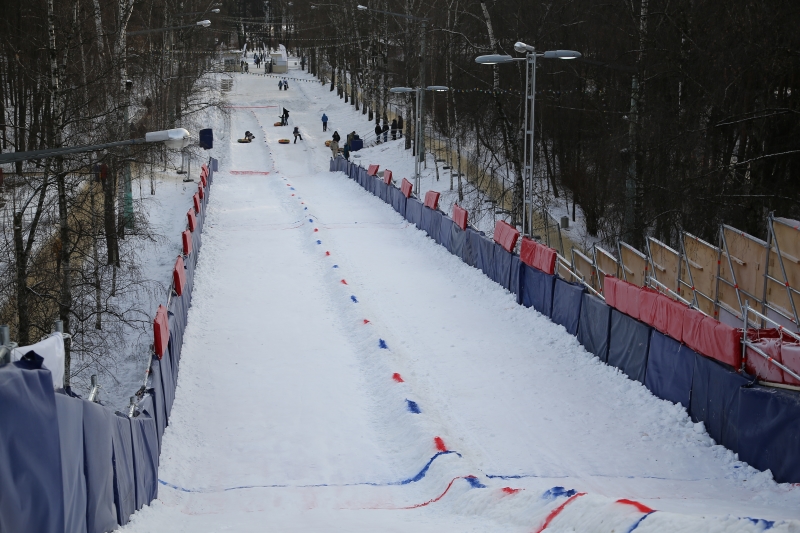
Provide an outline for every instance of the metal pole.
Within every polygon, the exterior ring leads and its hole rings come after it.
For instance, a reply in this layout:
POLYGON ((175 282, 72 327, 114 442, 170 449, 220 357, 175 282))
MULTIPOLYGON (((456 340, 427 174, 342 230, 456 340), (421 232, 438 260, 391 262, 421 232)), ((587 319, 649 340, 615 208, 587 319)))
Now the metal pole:
POLYGON ((422 133, 420 134, 417 155, 418 161, 424 161, 425 153, 424 124, 424 103, 425 99, 424 88, 426 87, 425 80, 425 62, 427 21, 423 19, 421 22, 421 44, 419 64, 419 82, 418 87, 420 87, 419 101, 420 115, 420 129, 422 133))
POLYGON ((99 393, 99 387, 98 382, 97 375, 91 375, 91 388, 90 393, 88 397, 88 401, 93 402, 97 402, 99 393))
POLYGON ((522 210, 522 231, 523 235, 529 235, 531 234, 526 223, 528 219, 527 190, 530 177, 528 157, 528 146, 527 137, 529 133, 529 100, 530 72, 529 63, 526 57, 525 98, 525 117, 523 125, 524 127, 524 136, 525 142, 523 143, 524 155, 523 184, 522 199, 523 203, 522 210))
MULTIPOLYGON (((529 230, 529 234, 532 234, 533 204, 534 193, 533 192, 534 175, 535 127, 535 98, 536 76, 536 53, 535 50, 527 55, 528 62, 532 71, 532 81, 529 89, 530 111, 530 135, 528 151, 528 155, 529 159, 528 163, 529 167, 528 204, 529 214, 528 218, 529 230)), ((548 246, 549 244, 549 235, 548 237, 548 246)))
MULTIPOLYGON (((416 116, 415 125, 415 148, 418 156, 420 152, 421 124, 420 111, 421 95, 423 92, 423 88, 417 88, 416 93, 416 107, 415 112, 416 116)), ((420 193, 420 157, 415 157, 415 193, 418 197, 420 193)))
MULTIPOLYGON (((123 152, 124 160, 123 176, 124 184, 124 204, 123 208, 124 224, 125 229, 129 230, 133 230, 133 223, 134 219, 133 212, 132 189, 131 178, 131 170, 129 158, 129 149, 126 147, 123 152)), ((131 84, 126 81, 125 94, 124 117, 124 130, 123 134, 127 137, 130 136, 129 113, 131 84)))

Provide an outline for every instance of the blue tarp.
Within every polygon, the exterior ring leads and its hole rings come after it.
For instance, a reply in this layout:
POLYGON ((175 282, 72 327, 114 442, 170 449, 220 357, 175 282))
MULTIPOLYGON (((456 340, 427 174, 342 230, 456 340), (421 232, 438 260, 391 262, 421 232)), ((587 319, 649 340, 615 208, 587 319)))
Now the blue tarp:
POLYGON ((689 412, 695 422, 702 421, 711 437, 718 443, 735 452, 739 452, 738 443, 739 401, 741 388, 749 383, 748 378, 729 370, 721 364, 713 360, 697 354, 694 360, 694 366, 692 382, 692 389, 689 412))
POLYGON ((520 290, 520 274, 522 263, 518 255, 512 255, 510 272, 509 289, 513 294, 517 295, 517 304, 521 303, 519 299, 520 290))
POLYGON ((775 480, 780 483, 800 483, 800 423, 800 396, 795 392, 759 386, 739 389, 738 432, 738 451, 740 459, 761 470, 770 469, 775 480))
POLYGON ((174 401, 175 386, 174 377, 171 361, 171 356, 168 349, 166 349, 162 359, 160 359, 162 391, 164 395, 164 403, 166 411, 167 421, 171 415, 171 408, 174 401))
POLYGON ((607 362, 608 356, 608 343, 610 334, 611 308, 600 298, 585 292, 582 296, 581 312, 579 320, 577 338, 587 351, 598 357, 602 361, 607 362))
POLYGON ((555 276, 547 274, 533 267, 523 264, 520 276, 521 294, 521 303, 526 307, 532 307, 549 318, 552 312, 552 300, 555 278, 555 276))
POLYGON ((82 404, 83 410, 83 427, 85 471, 87 491, 87 506, 86 521, 88 533, 104 533, 116 528, 117 522, 117 516, 114 501, 113 451, 112 422, 113 414, 109 409, 85 400, 82 404))
POLYGON ((425 207, 430 213, 430 217, 428 233, 431 238, 438 243, 440 243, 439 239, 440 237, 440 229, 442 218, 442 213, 437 210, 431 210, 425 207))
POLYGON ((416 226, 423 231, 430 235, 431 209, 427 207, 423 204, 422 208, 421 208, 419 221, 416 226))
POLYGON ((495 279, 495 261, 494 256, 495 242, 484 236, 471 239, 473 246, 473 252, 475 259, 475 267, 482 271, 488 277, 493 280, 495 279))
POLYGON ((464 260, 464 251, 467 235, 467 231, 461 230, 461 228, 454 222, 451 227, 450 242, 448 247, 448 251, 455 256, 463 260, 464 260))
POLYGON ((151 362, 150 381, 153 389, 154 405, 154 416, 156 420, 157 433, 158 437, 159 449, 160 451, 161 441, 164 431, 168 424, 165 402, 163 384, 161 376, 161 367, 160 360, 154 355, 151 362))
POLYGON ((141 413, 137 416, 130 419, 132 435, 132 439, 134 446, 134 459, 136 482, 136 507, 140 509, 151 502, 157 495, 157 489, 158 447, 155 435, 155 421, 147 414, 141 413))
POLYGON ((450 252, 451 246, 451 238, 453 222, 451 218, 445 215, 442 215, 440 226, 439 237, 437 238, 437 242, 450 252))
POLYGON ((649 341, 651 327, 612 308, 610 337, 609 338, 608 364, 618 368, 634 380, 644 383, 646 372, 649 341))
POLYGON ((385 183, 381 180, 375 182, 374 187, 375 185, 375 194, 382 200, 386 203, 387 195, 387 187, 385 183))
POLYGON ((409 223, 416 224, 419 228, 420 224, 421 216, 423 205, 420 201, 415 198, 411 197, 407 199, 406 206, 406 212, 405 216, 409 223))
POLYGON ((126 416, 117 413, 112 419, 112 432, 114 455, 114 501, 117 511, 117 520, 120 525, 126 525, 136 508, 135 491, 135 480, 130 422, 126 416))
POLYGON ((493 280, 506 289, 510 289, 511 266, 513 254, 505 250, 501 245, 494 243, 494 275, 493 280))
POLYGON ((83 411, 82 400, 70 397, 64 394, 56 394, 55 399, 57 412, 61 454, 62 475, 65 515, 65 532, 86 532, 87 504, 87 491, 84 462, 83 411))
POLYGON ((479 268, 477 261, 478 260, 477 256, 480 245, 480 240, 484 238, 484 233, 477 231, 471 227, 467 227, 466 232, 466 237, 462 252, 462 260, 468 265, 474 267, 479 268))
POLYGON ((406 212, 406 198, 400 189, 395 188, 391 188, 391 200, 392 206, 399 214, 405 218, 406 212))
POLYGON ((0 366, 0 532, 26 532, 59 533, 64 531, 64 500, 59 432, 52 378, 50 371, 42 368, 43 359, 31 351, 23 360, 0 366))
POLYGON ((570 283, 560 278, 556 278, 554 289, 551 319, 557 324, 563 325, 569 334, 573 335, 577 335, 583 296, 586 290, 582 283, 570 283))
POLYGON ((693 372, 696 354, 693 350, 673 339, 653 329, 651 335, 645 380, 644 384, 655 396, 675 403, 679 403, 688 410, 690 405, 693 372))

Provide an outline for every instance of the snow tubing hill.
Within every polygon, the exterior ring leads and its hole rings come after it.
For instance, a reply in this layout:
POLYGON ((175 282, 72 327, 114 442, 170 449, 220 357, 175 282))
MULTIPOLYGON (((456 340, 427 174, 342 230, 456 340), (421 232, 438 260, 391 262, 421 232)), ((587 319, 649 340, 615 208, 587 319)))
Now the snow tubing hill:
POLYGON ((619 290, 612 290, 606 301, 588 293, 583 287, 552 274, 552 254, 541 254, 540 269, 527 263, 470 226, 463 230, 444 213, 426 206, 412 195, 408 197, 392 184, 387 184, 373 172, 339 157, 331 159, 329 170, 341 172, 383 200, 408 221, 467 264, 479 269, 488 277, 517 296, 517 303, 534 309, 562 326, 580 342, 588 352, 643 384, 657 397, 683 405, 695 422, 703 422, 710 436, 754 467, 763 470, 770 469, 775 480, 781 483, 800 483, 800 393, 757 385, 753 377, 736 372, 736 351, 732 346, 733 333, 728 326, 717 326, 713 333, 701 331, 689 340, 683 338, 683 332, 692 333, 682 314, 691 311, 668 298, 649 294, 620 280, 609 278, 619 290))

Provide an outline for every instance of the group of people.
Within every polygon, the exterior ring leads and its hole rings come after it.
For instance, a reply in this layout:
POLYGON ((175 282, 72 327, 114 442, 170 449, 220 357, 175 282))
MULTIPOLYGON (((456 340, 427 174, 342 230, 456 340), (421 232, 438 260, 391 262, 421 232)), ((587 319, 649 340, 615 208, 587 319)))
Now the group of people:
POLYGON ((278 86, 279 90, 288 90, 288 80, 285 78, 281 80, 279 80, 279 84, 278 86))
POLYGON ((391 125, 390 126, 387 119, 384 115, 382 127, 378 118, 376 118, 375 131, 377 143, 381 143, 381 135, 383 135, 383 142, 388 142, 388 135, 390 131, 392 140, 396 140, 398 137, 402 139, 403 119, 399 114, 397 118, 392 120, 391 125))
POLYGON ((249 72, 249 67, 248 63, 244 60, 241 61, 241 66, 242 72, 246 72, 245 73, 249 72))

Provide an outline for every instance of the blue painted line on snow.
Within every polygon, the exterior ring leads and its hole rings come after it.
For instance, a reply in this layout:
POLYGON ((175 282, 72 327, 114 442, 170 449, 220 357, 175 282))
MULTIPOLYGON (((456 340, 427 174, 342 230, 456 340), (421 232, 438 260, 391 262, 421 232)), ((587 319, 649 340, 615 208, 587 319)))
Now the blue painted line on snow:
POLYGON ((379 348, 384 349, 388 349, 388 345, 386 343, 383 339, 379 339, 379 348))
POLYGON ((353 295, 351 295, 351 299, 354 303, 358 303, 358 302, 357 298, 353 295))
POLYGON ((640 517, 629 529, 628 529, 626 533, 631 533, 638 528, 641 523, 649 516, 655 512, 656 511, 652 511, 640 517))
POLYGON ((486 486, 480 482, 478 478, 474 476, 468 476, 463 479, 466 479, 471 486, 471 488, 486 488, 486 486))
POLYGON ((542 499, 551 500, 555 499, 559 497, 570 497, 576 494, 576 491, 573 489, 566 489, 561 486, 556 486, 549 489, 542 495, 542 499))
POLYGON ((761 519, 757 519, 749 517, 745 517, 745 518, 753 523, 753 524, 758 525, 763 525, 764 527, 764 531, 771 529, 774 526, 775 522, 773 521, 761 519))
POLYGON ((332 269, 333 268, 338 268, 338 265, 333 265, 332 269))
POLYGON ((319 244, 317 245, 322 244, 321 240, 317 240, 316 243, 319 244))
POLYGON ((417 403, 411 400, 406 399, 408 411, 414 414, 419 414, 422 412, 421 411, 417 403))
POLYGON ((309 222, 312 223, 313 223, 313 219, 309 219, 309 222))

